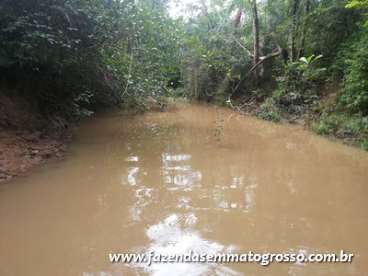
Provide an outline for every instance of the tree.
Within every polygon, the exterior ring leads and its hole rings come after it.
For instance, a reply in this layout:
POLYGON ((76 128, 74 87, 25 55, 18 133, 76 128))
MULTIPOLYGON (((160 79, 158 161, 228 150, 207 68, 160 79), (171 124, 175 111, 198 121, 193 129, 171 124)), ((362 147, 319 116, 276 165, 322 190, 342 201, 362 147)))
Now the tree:
MULTIPOLYGON (((256 0, 252 0, 252 20, 253 40, 253 66, 254 66, 259 63, 260 51, 260 46, 259 27, 259 22, 258 15, 257 4, 256 0)), ((254 72, 255 72, 255 76, 256 80, 258 80, 260 73, 259 68, 257 67, 254 72)))
POLYGON ((291 60, 294 61, 297 59, 297 50, 296 45, 297 37, 298 19, 299 1, 301 0, 291 0, 291 11, 290 15, 291 19, 290 36, 290 44, 291 60))
POLYGON ((304 56, 305 50, 305 45, 306 35, 308 24, 308 15, 309 17, 311 3, 309 2, 312 0, 305 0, 304 7, 304 20, 302 29, 301 34, 300 42, 300 46, 297 57, 300 58, 304 56))

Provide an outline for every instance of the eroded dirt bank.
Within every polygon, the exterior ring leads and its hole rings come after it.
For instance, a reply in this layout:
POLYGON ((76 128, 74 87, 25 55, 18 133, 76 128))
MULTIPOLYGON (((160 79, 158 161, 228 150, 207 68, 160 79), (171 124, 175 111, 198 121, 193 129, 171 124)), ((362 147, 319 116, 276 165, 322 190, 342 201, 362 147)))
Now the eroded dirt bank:
POLYGON ((61 158, 66 149, 67 137, 54 138, 48 137, 43 137, 41 133, 37 131, 31 132, 22 132, 11 130, 1 130, 0 137, 0 183, 7 181, 18 175, 23 175, 30 169, 35 166, 43 163, 52 158, 61 158))
POLYGON ((58 117, 46 118, 35 112, 34 107, 24 99, 20 98, 12 98, 4 96, 0 96, 0 183, 6 182, 18 175, 24 175, 32 168, 54 158, 61 158, 66 150, 66 145, 71 136, 71 129, 70 125, 65 119, 58 117))

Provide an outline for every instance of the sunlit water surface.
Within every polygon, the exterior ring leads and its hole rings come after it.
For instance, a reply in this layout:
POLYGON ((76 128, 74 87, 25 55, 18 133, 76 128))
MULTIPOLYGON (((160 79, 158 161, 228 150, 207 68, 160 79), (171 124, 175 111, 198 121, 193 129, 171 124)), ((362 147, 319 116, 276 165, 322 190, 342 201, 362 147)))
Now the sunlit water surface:
POLYGON ((225 109, 195 105, 186 105, 164 113, 151 113, 133 116, 117 111, 102 115, 83 123, 77 133, 66 160, 49 164, 33 172, 31 176, 21 178, 0 187, 0 275, 13 276, 55 276, 180 275, 368 275, 368 154, 357 149, 341 145, 313 135, 296 127, 277 125, 238 115, 225 109), (186 253, 191 250, 202 253, 247 252, 301 252, 306 253, 337 252, 341 249, 355 253, 355 258, 352 264, 272 264, 266 268, 256 264, 155 264, 151 266, 115 264, 109 263, 108 252, 147 252, 154 250, 159 253, 170 254, 186 253))

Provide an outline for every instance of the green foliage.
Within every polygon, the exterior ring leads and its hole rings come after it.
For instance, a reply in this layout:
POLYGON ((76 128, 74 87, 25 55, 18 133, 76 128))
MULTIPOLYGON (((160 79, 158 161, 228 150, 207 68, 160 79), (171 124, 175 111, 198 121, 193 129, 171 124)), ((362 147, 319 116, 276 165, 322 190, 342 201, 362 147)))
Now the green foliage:
POLYGON ((368 8, 368 1, 366 0, 350 0, 348 4, 347 3, 346 8, 368 8))
POLYGON ((299 61, 304 63, 308 69, 311 65, 312 65, 317 61, 323 57, 323 55, 317 55, 319 56, 312 55, 308 57, 301 57, 299 60, 299 61))
POLYGON ((0 70, 4 71, 4 78, 9 82, 32 83, 27 88, 27 97, 35 99, 41 112, 47 115, 54 113, 63 113, 71 116, 90 113, 83 110, 94 104, 99 103, 109 104, 117 101, 117 94, 118 88, 110 71, 103 62, 101 51, 119 39, 124 33, 120 30, 124 24, 123 17, 133 1, 81 0, 27 0, 11 1, 7 0, 0 3, 0 70))
POLYGON ((356 24, 362 17, 361 12, 354 10, 345 8, 346 1, 340 0, 327 0, 319 2, 319 4, 308 17, 306 52, 308 54, 316 53, 324 55, 324 65, 329 66, 334 60, 337 54, 337 50, 340 44, 345 42, 356 29, 356 24))
POLYGON ((314 123, 313 122, 312 128, 317 134, 324 135, 330 135, 335 134, 338 129, 338 128, 340 121, 340 117, 333 115, 327 116, 329 115, 323 115, 320 119, 320 120, 314 123))
POLYGON ((363 117, 358 115, 352 116, 350 114, 333 112, 331 113, 324 113, 319 120, 313 123, 312 128, 317 134, 324 135, 333 136, 345 139, 352 142, 365 149, 368 149, 367 145, 368 139, 368 117, 363 117))
POLYGON ((262 119, 270 121, 278 122, 280 121, 282 117, 279 109, 276 104, 276 103, 272 98, 268 98, 261 104, 259 109, 257 112, 257 116, 262 119))
POLYGON ((305 110, 305 105, 310 105, 317 101, 319 98, 318 90, 324 80, 324 76, 326 69, 318 67, 318 62, 322 57, 321 55, 317 56, 312 55, 308 57, 302 57, 297 61, 288 63, 284 69, 284 75, 277 78, 278 87, 273 94, 273 98, 279 103, 283 110, 291 114, 301 115, 305 110))
POLYGON ((348 114, 342 113, 338 113, 334 112, 329 114, 326 113, 322 115, 319 121, 314 124, 314 129, 317 133, 325 135, 331 135, 331 134, 335 135, 339 133, 345 136, 354 136, 363 135, 367 132, 368 128, 368 117, 352 116, 348 114))
POLYGON ((360 142, 360 147, 365 150, 368 150, 368 138, 364 138, 366 139, 362 139, 360 142))
POLYGON ((366 45, 368 45, 368 30, 363 30, 351 40, 349 44, 346 44, 342 51, 342 58, 340 61, 340 66, 343 66, 344 79, 343 88, 339 96, 339 107, 354 113, 361 113, 367 116, 368 112, 368 54, 366 50, 366 45))
POLYGON ((250 53, 247 49, 251 44, 250 30, 248 26, 245 31, 241 26, 234 26, 231 16, 232 11, 237 8, 222 2, 217 2, 217 9, 209 9, 207 14, 202 14, 185 22, 184 27, 185 33, 183 41, 183 57, 182 61, 184 77, 184 83, 189 95, 203 100, 214 101, 223 104, 232 90, 232 85, 239 81, 245 72, 251 60, 250 53))
POLYGON ((122 101, 129 105, 144 104, 144 99, 148 96, 157 97, 169 94, 167 83, 173 79, 180 79, 180 46, 181 41, 180 32, 181 34, 180 25, 173 20, 167 17, 162 9, 151 9, 144 5, 137 5, 133 10, 129 12, 127 20, 132 22, 130 29, 126 32, 132 35, 104 51, 104 58, 105 62, 112 70, 122 86, 121 97, 122 101))
MULTIPOLYGON (((348 4, 347 3, 346 8, 351 9, 361 9, 367 12, 368 8, 368 1, 366 0, 350 0, 348 4)), ((365 19, 363 25, 364 27, 368 29, 368 22, 367 13, 364 14, 365 19)))
POLYGON ((5 0, 0 3, 0 70, 5 71, 7 80, 19 82, 31 82, 34 86, 27 88, 29 97, 36 98, 43 114, 62 113, 72 116, 88 115, 87 110, 98 104, 114 104, 122 101, 128 105, 140 104, 147 95, 158 97, 166 92, 167 82, 171 79, 180 79, 180 24, 169 18, 166 13, 165 1, 147 0, 136 1, 132 0, 23 0, 15 1, 5 0))

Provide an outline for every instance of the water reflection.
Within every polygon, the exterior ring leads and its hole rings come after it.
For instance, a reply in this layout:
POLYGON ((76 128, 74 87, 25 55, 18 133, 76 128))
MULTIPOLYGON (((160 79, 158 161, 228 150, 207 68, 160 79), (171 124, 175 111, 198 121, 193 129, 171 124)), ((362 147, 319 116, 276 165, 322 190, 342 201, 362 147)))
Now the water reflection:
POLYGON ((191 155, 187 154, 175 154, 163 153, 162 156, 162 174, 164 178, 164 182, 169 185, 171 190, 175 190, 181 187, 187 190, 192 189, 194 185, 199 184, 202 179, 202 173, 199 171, 193 170, 189 161, 191 160, 191 155))
MULTIPOLYGON (((191 252, 201 254, 213 254, 228 253, 232 252, 233 247, 224 245, 204 239, 199 232, 195 231, 194 227, 197 223, 198 219, 194 213, 188 213, 183 215, 173 214, 167 217, 158 223, 149 227, 146 231, 146 235, 151 242, 144 252, 148 253, 153 251, 157 254, 163 254, 167 255, 178 254, 188 254, 191 252)), ((180 276, 193 275, 191 276, 202 275, 242 275, 237 272, 223 265, 202 263, 167 263, 165 264, 155 263, 150 266, 144 265, 136 265, 151 275, 158 276, 169 276, 173 275, 180 276)))
POLYGON ((246 212, 249 212, 253 210, 256 205, 256 193, 257 185, 254 181, 244 188, 244 208, 246 212))
POLYGON ((212 191, 212 198, 216 207, 225 211, 229 211, 232 209, 237 209, 243 212, 251 212, 255 208, 256 204, 256 193, 258 185, 256 178, 252 177, 247 178, 243 176, 233 177, 232 181, 230 185, 216 185, 212 191))
POLYGON ((139 157, 137 156, 130 156, 126 158, 126 161, 129 162, 138 162, 139 161, 139 157))
POLYGON ((110 276, 114 275, 108 272, 103 272, 103 271, 101 272, 94 273, 90 272, 84 272, 83 271, 82 276, 110 276))
POLYGON ((178 208, 189 209, 191 208, 191 201, 192 201, 190 197, 185 196, 178 198, 178 203, 176 207, 178 208))
POLYGON ((129 169, 128 167, 127 183, 128 181, 129 185, 133 186, 137 185, 137 180, 136 178, 139 171, 139 167, 130 167, 129 169))
POLYGON ((143 211, 143 209, 151 203, 152 198, 152 194, 153 188, 148 188, 143 186, 135 190, 134 198, 135 197, 134 203, 131 207, 129 211, 132 221, 140 221, 141 219, 141 215, 143 211))

